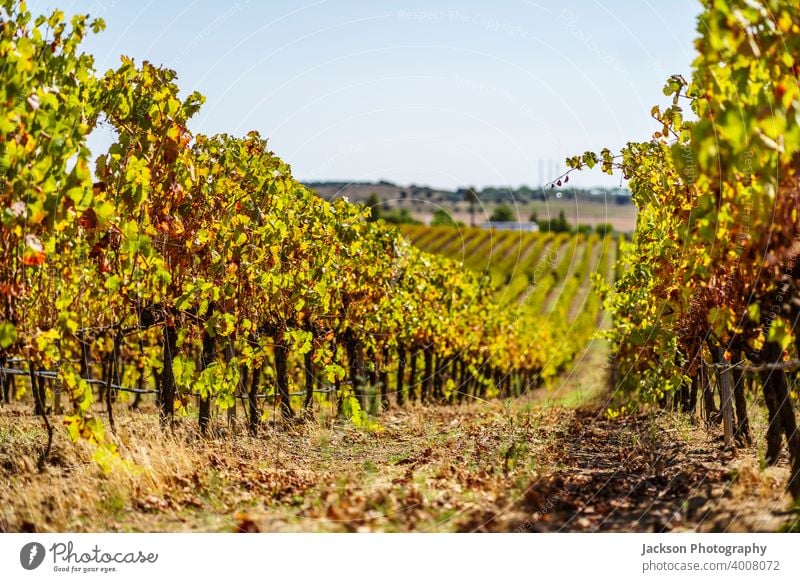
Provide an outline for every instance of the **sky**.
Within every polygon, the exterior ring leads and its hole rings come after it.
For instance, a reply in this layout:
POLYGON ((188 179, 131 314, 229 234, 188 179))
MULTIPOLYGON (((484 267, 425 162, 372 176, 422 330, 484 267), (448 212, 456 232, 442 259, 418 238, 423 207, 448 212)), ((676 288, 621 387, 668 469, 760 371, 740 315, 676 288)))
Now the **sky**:
MULTIPOLYGON (((371 181, 380 179, 438 187, 539 185, 559 175, 565 156, 650 138, 657 126, 648 113, 653 105, 667 103, 661 90, 667 77, 677 72, 689 77, 699 3, 693 0, 536 0, 422 0, 418 1, 286 0, 224 2, 160 0, 32 0, 27 3, 33 13, 46 12, 56 6, 68 14, 88 13, 106 20, 106 31, 88 38, 83 48, 94 55, 98 72, 117 66, 121 54, 177 70, 182 92, 201 91, 208 100, 189 126, 194 132, 243 134, 254 129, 269 139, 270 147, 290 165, 299 180, 371 181)), ((575 186, 620 186, 620 177, 606 177, 596 170, 570 176, 575 186)), ((94 135, 89 144, 95 154, 106 149, 110 136, 94 135)))

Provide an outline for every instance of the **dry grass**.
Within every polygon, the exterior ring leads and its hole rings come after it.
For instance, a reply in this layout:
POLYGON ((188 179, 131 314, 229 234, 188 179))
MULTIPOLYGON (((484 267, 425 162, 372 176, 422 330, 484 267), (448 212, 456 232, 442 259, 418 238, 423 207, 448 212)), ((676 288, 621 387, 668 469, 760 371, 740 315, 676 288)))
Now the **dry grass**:
POLYGON ((365 431, 345 423, 330 423, 328 418, 289 428, 266 427, 257 439, 243 434, 199 440, 191 422, 180 423, 172 433, 160 430, 156 415, 119 411, 116 438, 123 461, 104 473, 92 460, 89 446, 71 442, 59 431, 46 472, 38 474, 34 463, 45 437, 36 418, 20 407, 4 408, 0 417, 0 471, 8 485, 0 490, 0 529, 7 531, 214 531, 253 527, 248 524, 258 518, 259 528, 271 530, 446 529, 449 517, 475 503, 493 500, 492 490, 513 486, 516 475, 533 460, 512 450, 520 429, 509 412, 495 404, 487 407, 465 406, 420 408, 392 411, 381 418, 381 430, 365 431))
MULTIPOLYGON (((109 473, 100 470, 86 444, 73 445, 60 430, 46 472, 38 474, 35 461, 46 436, 27 406, 0 407, 0 531, 560 531, 649 531, 656 529, 731 531, 775 531, 786 523, 785 465, 766 469, 760 466, 757 446, 734 455, 723 450, 719 440, 697 423, 671 414, 653 414, 606 420, 594 400, 601 395, 592 384, 578 389, 560 385, 547 398, 538 393, 512 401, 392 409, 379 418, 380 430, 367 431, 320 414, 316 420, 289 427, 264 426, 257 438, 247 436, 241 426, 234 437, 229 427, 207 441, 197 436, 193 419, 181 419, 172 432, 162 432, 155 414, 118 410, 116 437, 122 459, 109 473)), ((596 365, 596 355, 590 352, 574 371, 577 377, 596 365)), ((755 423, 761 422, 759 408, 754 408, 755 423)))

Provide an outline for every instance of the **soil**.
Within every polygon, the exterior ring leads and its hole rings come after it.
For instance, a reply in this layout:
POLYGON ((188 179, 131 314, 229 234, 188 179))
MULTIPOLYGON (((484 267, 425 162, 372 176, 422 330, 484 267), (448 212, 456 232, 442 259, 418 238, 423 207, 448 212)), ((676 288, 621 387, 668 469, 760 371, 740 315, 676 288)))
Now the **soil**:
POLYGON ((656 411, 608 418, 601 399, 574 407, 564 404, 574 398, 554 400, 536 393, 514 401, 476 402, 454 406, 434 405, 390 409, 370 431, 323 417, 292 427, 266 427, 257 438, 220 431, 214 439, 198 440, 188 419, 170 435, 160 434, 155 415, 119 410, 115 438, 126 461, 101 472, 86 447, 72 445, 60 432, 46 472, 37 473, 35 459, 44 437, 35 417, 16 406, 0 408, 0 499, 0 531, 502 531, 506 532, 611 531, 775 531, 792 526, 793 518, 783 486, 786 481, 786 459, 770 469, 759 467, 757 450, 726 451, 713 432, 687 418, 656 411))

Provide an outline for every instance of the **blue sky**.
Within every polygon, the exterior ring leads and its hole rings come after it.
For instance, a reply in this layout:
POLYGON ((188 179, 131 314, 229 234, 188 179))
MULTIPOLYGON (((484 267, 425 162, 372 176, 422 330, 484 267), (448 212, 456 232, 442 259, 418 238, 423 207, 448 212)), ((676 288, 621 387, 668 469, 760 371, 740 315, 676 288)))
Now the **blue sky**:
MULTIPOLYGON (((497 1, 445 0, 362 2, 348 0, 208 2, 93 0, 51 2, 30 0, 29 9, 42 13, 57 5, 68 13, 87 12, 106 20, 107 30, 85 42, 101 71, 117 65, 120 54, 177 69, 183 91, 199 90, 208 100, 190 127, 196 132, 242 134, 256 128, 302 180, 387 180, 443 187, 536 184, 554 177, 565 156, 605 146, 618 148, 628 141, 648 139, 657 126, 648 116, 652 105, 666 102, 660 88, 671 73, 689 74, 699 4, 692 0, 631 2, 627 0, 497 1)), ((576 185, 619 185, 619 178, 609 179, 596 172, 574 176, 576 185)), ((108 136, 97 135, 92 141, 94 151, 108 146, 108 136)))

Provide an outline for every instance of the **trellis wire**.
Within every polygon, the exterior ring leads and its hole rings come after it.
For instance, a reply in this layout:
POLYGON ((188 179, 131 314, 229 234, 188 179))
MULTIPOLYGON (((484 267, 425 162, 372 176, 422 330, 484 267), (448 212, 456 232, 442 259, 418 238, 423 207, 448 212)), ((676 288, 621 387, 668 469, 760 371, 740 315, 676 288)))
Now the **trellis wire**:
MULTIPOLYGON (((117 391, 138 394, 158 394, 158 390, 133 388, 112 384, 108 384, 102 380, 81 378, 85 381, 90 384, 105 386, 117 391)), ((15 368, 0 367, 0 374, 27 376, 31 375, 29 371, 15 368)), ((41 370, 33 371, 33 375, 54 380, 58 378, 58 373, 54 371, 41 370)), ((336 388, 332 386, 324 389, 315 389, 311 392, 325 394, 335 392, 336 388)), ((275 397, 278 394, 257 394, 255 398, 260 399, 275 397)), ((290 392, 288 396, 302 396, 308 393, 304 391, 290 392)), ((181 395, 197 397, 202 395, 196 392, 181 393, 181 395)), ((240 395, 234 397, 242 400, 250 399, 248 395, 240 395)), ((15 360, 22 363, 24 360, 15 360)), ((344 385, 350 382, 343 382, 344 385)))
POLYGON ((704 362, 707 366, 724 370, 729 370, 738 369, 744 372, 755 373, 766 371, 773 371, 782 370, 788 372, 800 371, 800 359, 794 359, 783 362, 752 365, 746 364, 742 361, 735 363, 716 363, 704 362))

